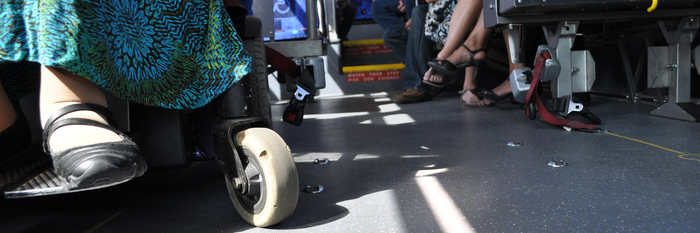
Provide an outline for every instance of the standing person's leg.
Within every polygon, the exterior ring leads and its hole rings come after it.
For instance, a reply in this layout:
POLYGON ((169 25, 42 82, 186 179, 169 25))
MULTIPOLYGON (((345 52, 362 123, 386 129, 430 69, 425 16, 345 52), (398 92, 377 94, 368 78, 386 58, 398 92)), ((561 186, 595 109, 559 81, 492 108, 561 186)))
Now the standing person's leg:
POLYGON ((422 83, 422 74, 428 70, 427 61, 431 59, 434 55, 433 50, 434 43, 424 36, 424 22, 428 8, 427 4, 414 7, 412 14, 412 20, 408 34, 405 68, 402 74, 402 79, 405 91, 401 94, 395 95, 394 98, 398 103, 411 103, 424 101, 432 99, 431 86, 422 83))
POLYGON ((338 30, 338 36, 341 40, 346 41, 348 40, 347 36, 352 26, 354 20, 357 14, 357 7, 350 2, 346 2, 344 6, 339 6, 339 10, 337 10, 337 14, 338 30))

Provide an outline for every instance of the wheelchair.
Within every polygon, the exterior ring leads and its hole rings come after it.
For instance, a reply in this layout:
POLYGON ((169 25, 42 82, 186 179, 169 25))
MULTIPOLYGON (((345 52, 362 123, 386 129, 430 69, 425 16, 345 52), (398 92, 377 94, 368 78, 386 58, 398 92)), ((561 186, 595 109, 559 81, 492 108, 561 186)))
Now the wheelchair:
MULTIPOLYGON (((237 211, 246 222, 259 227, 266 227, 280 222, 291 215, 296 206, 299 193, 299 180, 295 164, 289 148, 281 137, 272 130, 270 98, 268 92, 266 52, 262 34, 260 19, 247 15, 244 20, 234 20, 236 28, 244 43, 244 49, 252 56, 252 71, 223 94, 206 106, 195 110, 175 110, 143 106, 108 97, 109 105, 119 124, 119 129, 128 134, 138 143, 149 168, 160 168, 183 167, 194 160, 217 160, 223 172, 229 195, 237 211)), ((30 149, 20 153, 19 157, 33 158, 32 160, 7 168, 0 173, 0 187, 6 199, 42 196, 73 192, 64 188, 53 170, 50 158, 34 145, 30 149)))

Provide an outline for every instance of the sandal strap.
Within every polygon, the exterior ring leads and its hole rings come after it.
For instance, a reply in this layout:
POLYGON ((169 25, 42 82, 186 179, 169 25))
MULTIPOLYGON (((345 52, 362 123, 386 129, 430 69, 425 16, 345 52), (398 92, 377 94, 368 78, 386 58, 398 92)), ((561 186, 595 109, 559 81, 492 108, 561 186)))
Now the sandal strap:
POLYGON ((469 91, 476 96, 479 100, 484 100, 484 96, 482 95, 482 91, 483 92, 487 91, 487 89, 481 88, 474 88, 469 91))
POLYGON ((478 49, 474 50, 472 50, 464 44, 460 44, 470 53, 470 58, 468 62, 472 62, 475 61, 474 58, 477 52, 478 53, 484 51, 484 52, 487 51, 483 48, 478 49))
POLYGON ((458 93, 462 95, 468 92, 472 92, 470 91, 476 89, 474 88, 467 88, 469 89, 464 89, 459 91, 458 93))
POLYGON ((60 109, 53 114, 47 121, 43 133, 43 148, 46 153, 50 153, 50 149, 48 145, 48 139, 56 129, 69 125, 85 125, 98 127, 112 131, 121 136, 124 136, 124 134, 111 125, 116 126, 116 120, 112 117, 111 113, 107 108, 100 105, 85 103, 87 104, 80 104, 70 105, 60 109), (84 111, 84 110, 96 112, 107 118, 109 125, 93 120, 81 118, 69 118, 56 121, 59 118, 69 113, 79 111, 84 111))

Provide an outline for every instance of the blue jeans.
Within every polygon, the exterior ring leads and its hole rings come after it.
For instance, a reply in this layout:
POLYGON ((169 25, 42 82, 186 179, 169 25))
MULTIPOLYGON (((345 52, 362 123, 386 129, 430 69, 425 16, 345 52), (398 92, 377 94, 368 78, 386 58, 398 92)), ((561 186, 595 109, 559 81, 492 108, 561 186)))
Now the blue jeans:
MULTIPOLYGON (((370 7, 370 13, 373 19, 385 30, 383 36, 384 42, 399 58, 403 62, 405 62, 406 52, 406 42, 408 38, 408 32, 405 28, 405 23, 402 16, 403 13, 398 10, 398 0, 375 0, 370 7)), ((411 10, 415 8, 413 0, 403 0, 409 17, 412 12, 411 10)))
POLYGON ((432 86, 423 83, 422 80, 423 76, 429 68, 427 62, 434 58, 435 54, 433 50, 434 42, 427 38, 424 33, 424 24, 429 5, 419 5, 414 8, 412 13, 410 29, 408 32, 407 37, 405 59, 405 67, 402 76, 404 90, 410 88, 425 92, 429 92, 432 88, 432 86))
POLYGON ((397 25, 389 27, 384 30, 383 39, 385 44, 399 57, 400 61, 405 63, 406 59, 406 49, 409 32, 405 28, 403 22, 401 25, 397 25))
POLYGON ((370 6, 370 14, 373 20, 375 21, 384 29, 397 25, 404 25, 403 19, 399 15, 402 13, 397 9, 398 5, 398 0, 375 0, 370 6))

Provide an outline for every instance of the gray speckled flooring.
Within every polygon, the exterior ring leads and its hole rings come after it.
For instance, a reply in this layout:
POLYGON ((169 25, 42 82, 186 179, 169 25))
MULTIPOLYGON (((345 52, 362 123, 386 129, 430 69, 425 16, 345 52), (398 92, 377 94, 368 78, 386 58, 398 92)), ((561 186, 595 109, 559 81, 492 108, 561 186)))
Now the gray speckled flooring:
MULTIPOLYGON (((492 108, 469 108, 460 105, 457 94, 445 93, 432 101, 407 105, 394 105, 384 94, 318 98, 316 102, 307 105, 305 122, 298 127, 279 122, 274 127, 291 148, 297 164, 301 186, 321 184, 327 190, 319 194, 301 193, 296 212, 282 223, 267 229, 252 228, 237 215, 228 197, 221 173, 214 162, 194 163, 189 168, 149 172, 143 177, 112 188, 74 194, 4 201, 0 203, 0 228, 4 232, 208 232, 443 232, 450 230, 465 232, 470 229, 479 232, 700 232, 700 142, 700 124, 649 116, 650 105, 638 105, 595 98, 590 109, 604 121, 603 128, 615 134, 593 134, 566 131, 539 121, 529 121, 518 106, 502 101, 492 108), (559 169, 546 166, 550 160, 564 160, 570 165, 559 169), (315 165, 310 162, 317 158, 329 158, 332 162, 326 165, 315 165), (510 148, 506 143, 520 140, 524 146, 510 148)), ((279 118, 286 105, 273 105, 273 114, 279 118)))

